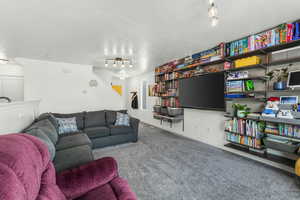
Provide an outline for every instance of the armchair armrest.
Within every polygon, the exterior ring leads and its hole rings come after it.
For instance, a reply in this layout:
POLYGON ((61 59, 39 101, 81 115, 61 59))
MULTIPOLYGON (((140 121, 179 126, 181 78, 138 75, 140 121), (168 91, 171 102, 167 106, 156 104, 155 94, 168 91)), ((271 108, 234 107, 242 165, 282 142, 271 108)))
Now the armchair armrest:
POLYGON ((118 176, 118 170, 117 163, 114 159, 110 157, 106 157, 81 166, 79 167, 64 171, 58 174, 56 178, 57 184, 67 198, 68 199, 75 199, 96 188, 106 184, 118 176))
POLYGON ((132 117, 130 117, 130 125, 133 129, 134 131, 133 135, 134 133, 135 138, 135 142, 139 141, 138 140, 138 132, 140 120, 132 117))

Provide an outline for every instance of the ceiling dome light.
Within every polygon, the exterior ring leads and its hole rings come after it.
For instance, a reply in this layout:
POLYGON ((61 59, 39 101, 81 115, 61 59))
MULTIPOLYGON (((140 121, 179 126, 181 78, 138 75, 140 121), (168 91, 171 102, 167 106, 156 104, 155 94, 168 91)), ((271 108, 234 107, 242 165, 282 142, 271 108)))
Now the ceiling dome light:
POLYGON ((217 26, 219 21, 218 17, 213 17, 211 23, 212 27, 216 27, 217 26))

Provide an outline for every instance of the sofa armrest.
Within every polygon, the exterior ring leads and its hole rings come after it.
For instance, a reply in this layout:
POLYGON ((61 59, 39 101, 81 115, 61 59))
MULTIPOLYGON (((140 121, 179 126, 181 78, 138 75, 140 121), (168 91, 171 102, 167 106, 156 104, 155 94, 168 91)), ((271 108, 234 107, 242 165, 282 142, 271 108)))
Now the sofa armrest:
POLYGON ((134 130, 133 133, 135 137, 135 142, 139 141, 138 140, 138 132, 140 120, 132 117, 130 117, 130 125, 133 129, 134 130))
POLYGON ((68 199, 75 199, 96 188, 106 184, 118 176, 118 170, 117 163, 114 159, 110 157, 106 157, 81 166, 79 167, 64 171, 58 174, 56 178, 57 184, 67 198, 68 199))

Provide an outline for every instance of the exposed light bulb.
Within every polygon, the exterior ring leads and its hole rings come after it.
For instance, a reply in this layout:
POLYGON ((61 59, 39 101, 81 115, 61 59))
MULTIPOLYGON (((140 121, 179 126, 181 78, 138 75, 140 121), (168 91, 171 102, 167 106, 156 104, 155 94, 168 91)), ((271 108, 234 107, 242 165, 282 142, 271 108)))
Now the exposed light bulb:
POLYGON ((214 0, 209 0, 209 4, 211 5, 214 4, 214 0))
POLYGON ((133 64, 131 62, 129 66, 131 69, 133 66, 133 64))
POLYGON ((124 68, 125 66, 125 64, 123 60, 121 67, 124 68))
POLYGON ((210 16, 212 18, 217 16, 218 12, 216 6, 213 4, 215 3, 211 4, 211 6, 208 11, 209 18, 210 16))
POLYGON ((213 27, 217 26, 219 21, 218 17, 213 17, 211 23, 212 27, 213 27))
POLYGON ((113 66, 114 67, 118 66, 117 65, 115 60, 113 66))
POLYGON ((109 62, 105 61, 105 67, 108 67, 108 63, 109 62))

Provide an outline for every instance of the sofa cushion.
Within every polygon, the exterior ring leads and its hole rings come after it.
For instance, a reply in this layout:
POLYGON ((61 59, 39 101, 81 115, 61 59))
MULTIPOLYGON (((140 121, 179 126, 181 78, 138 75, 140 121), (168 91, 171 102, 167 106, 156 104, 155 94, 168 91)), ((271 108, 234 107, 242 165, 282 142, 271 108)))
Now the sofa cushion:
POLYGON ((105 112, 103 111, 94 111, 92 112, 88 112, 86 113, 85 122, 85 128, 101 126, 105 126, 106 124, 105 116, 105 112))
POLYGON ((84 129, 84 131, 89 137, 90 138, 96 138, 108 136, 110 135, 110 131, 108 127, 102 126, 104 127, 93 127, 84 129))
POLYGON ((108 125, 112 125, 115 124, 117 115, 117 112, 124 113, 122 114, 127 114, 127 110, 121 110, 117 111, 109 110, 105 110, 106 116, 106 120, 108 125))
POLYGON ((56 118, 58 122, 59 126, 59 135, 62 135, 70 133, 74 133, 79 131, 77 127, 76 118, 74 117, 70 118, 56 118))
POLYGON ((59 150, 61 150, 74 147, 83 145, 87 145, 91 147, 92 147, 92 144, 89 138, 86 134, 72 134, 74 135, 69 135, 61 137, 60 138, 57 143, 56 145, 56 149, 59 150))
POLYGON ((57 172, 59 172, 68 169, 80 166, 80 165, 85 164, 94 160, 93 155, 90 146, 86 145, 81 145, 83 146, 79 146, 62 150, 56 152, 56 155, 54 161, 53 161, 57 172))
POLYGON ((37 123, 37 121, 41 121, 47 119, 48 119, 56 129, 58 132, 58 127, 59 127, 58 123, 56 119, 53 115, 54 114, 48 113, 44 113, 40 115, 36 120, 37 123))
POLYGON ((56 118, 70 118, 75 117, 76 119, 77 127, 79 130, 83 130, 84 126, 84 124, 85 112, 82 112, 78 113, 65 114, 55 113, 50 113, 56 118))
POLYGON ((50 120, 46 119, 44 119, 39 121, 38 121, 34 123, 29 127, 25 130, 22 132, 27 132, 33 129, 39 129, 43 131, 43 133, 47 135, 54 145, 57 143, 58 139, 58 134, 57 130, 53 124, 52 124, 50 120))
POLYGON ((133 133, 133 129, 131 127, 127 126, 116 126, 112 125, 108 127, 110 128, 110 134, 113 135, 119 135, 133 133))
POLYGON ((45 144, 46 144, 47 147, 51 157, 51 160, 53 160, 55 156, 56 152, 55 146, 54 145, 51 140, 44 132, 44 131, 38 128, 33 128, 29 130, 25 133, 33 136, 34 136, 40 140, 45 144))

